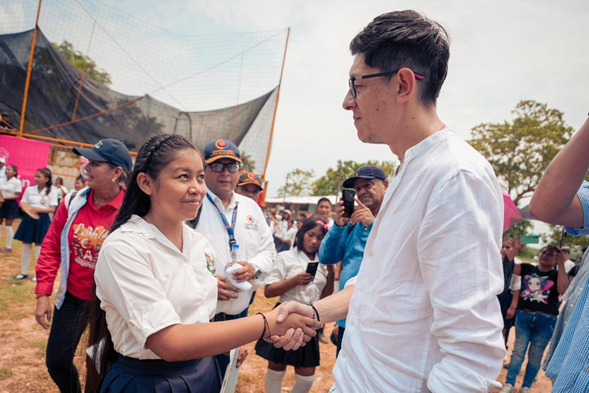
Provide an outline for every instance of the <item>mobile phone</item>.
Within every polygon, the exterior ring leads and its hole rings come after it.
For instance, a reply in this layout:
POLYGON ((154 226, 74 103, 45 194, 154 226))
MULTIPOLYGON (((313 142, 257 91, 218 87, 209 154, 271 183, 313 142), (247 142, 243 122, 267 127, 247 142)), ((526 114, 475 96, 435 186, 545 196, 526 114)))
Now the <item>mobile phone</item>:
POLYGON ((540 240, 540 236, 536 235, 531 235, 529 236, 521 236, 520 239, 520 243, 523 244, 539 244, 540 240))
POLYGON ((342 217, 349 218, 351 217, 354 211, 354 205, 355 191, 350 189, 343 189, 342 192, 342 197, 344 209, 344 213, 342 217))
POLYGON ((307 266, 306 273, 310 273, 314 278, 316 274, 318 268, 319 262, 309 262, 307 266))

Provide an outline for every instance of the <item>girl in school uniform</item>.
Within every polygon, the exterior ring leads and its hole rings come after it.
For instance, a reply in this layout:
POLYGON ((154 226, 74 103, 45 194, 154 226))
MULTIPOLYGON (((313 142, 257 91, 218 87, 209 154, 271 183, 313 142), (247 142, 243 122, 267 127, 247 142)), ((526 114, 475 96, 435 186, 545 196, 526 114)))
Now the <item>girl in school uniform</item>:
MULTIPOLYGON (((38 215, 38 219, 32 217, 26 213, 14 237, 14 238, 23 242, 21 262, 21 273, 13 278, 17 280, 21 280, 28 277, 28 271, 32 247, 33 242, 35 245, 35 262, 39 256, 41 245, 50 226, 51 222, 49 214, 54 213, 58 204, 57 193, 55 189, 52 185, 52 172, 47 168, 43 168, 36 171, 34 179, 35 185, 26 188, 22 199, 21 200, 21 205, 28 205, 28 212, 38 215)), ((33 282, 37 278, 33 275, 33 282)))
POLYGON ((2 195, 3 202, 0 208, 0 228, 4 220, 6 235, 6 245, 3 252, 12 252, 12 242, 14 237, 13 224, 14 219, 19 217, 19 209, 17 201, 22 192, 22 186, 21 182, 17 177, 17 167, 13 165, 6 165, 6 171, 7 181, 0 186, 0 191, 2 195))
MULTIPOLYGON (((293 301, 305 304, 309 304, 333 293, 333 273, 327 271, 324 265, 319 263, 315 276, 307 273, 308 263, 317 262, 317 253, 324 237, 328 230, 327 224, 318 217, 307 219, 297 233, 294 248, 279 254, 267 278, 264 293, 267 298, 281 296, 276 306, 284 302, 293 301)), ((318 339, 314 337, 310 342, 296 351, 287 351, 276 348, 271 344, 263 340, 258 341, 255 348, 257 354, 268 361, 268 367, 265 385, 267 393, 277 393, 281 392, 283 378, 288 365, 295 367, 295 384, 292 390, 293 393, 309 392, 314 381, 315 368, 320 365, 320 355, 318 339)))
POLYGON ((305 332, 308 340, 321 325, 318 321, 298 315, 288 315, 286 322, 277 324, 278 310, 232 321, 209 323, 216 311, 217 287, 213 248, 206 238, 186 225, 185 221, 195 218, 206 193, 202 157, 187 139, 179 135, 157 135, 148 140, 139 151, 122 205, 99 254, 95 275, 97 301, 91 319, 89 346, 94 365, 90 360, 86 390, 104 392, 219 392, 221 385, 218 366, 213 356, 233 349, 262 337, 281 336, 296 331, 294 340, 301 346, 305 332))

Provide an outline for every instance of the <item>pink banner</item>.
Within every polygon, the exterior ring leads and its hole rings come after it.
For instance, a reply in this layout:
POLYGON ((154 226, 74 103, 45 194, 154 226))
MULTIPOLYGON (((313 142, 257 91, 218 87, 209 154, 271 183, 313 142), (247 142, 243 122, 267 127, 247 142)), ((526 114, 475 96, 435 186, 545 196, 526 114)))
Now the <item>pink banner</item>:
POLYGON ((40 168, 47 167, 51 145, 48 143, 6 135, 0 135, 0 157, 4 157, 7 165, 15 165, 18 169, 18 176, 22 183, 23 187, 23 194, 25 188, 34 184, 34 178, 35 172, 40 168))

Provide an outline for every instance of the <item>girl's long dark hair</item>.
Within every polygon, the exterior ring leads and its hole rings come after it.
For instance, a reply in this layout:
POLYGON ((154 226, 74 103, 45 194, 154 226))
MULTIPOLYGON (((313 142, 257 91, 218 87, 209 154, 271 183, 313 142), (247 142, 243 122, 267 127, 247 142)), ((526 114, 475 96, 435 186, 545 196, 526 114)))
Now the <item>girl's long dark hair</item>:
POLYGON ((48 179, 48 181, 45 186, 45 190, 47 196, 51 191, 53 185, 52 178, 52 173, 50 169, 46 168, 41 168, 36 171, 39 172, 48 179))
POLYGON ((293 246, 294 247, 303 252, 303 238, 305 233, 319 226, 321 227, 324 235, 327 233, 327 224, 318 216, 313 216, 313 217, 306 219, 301 227, 298 231, 293 246))
MULTIPOLYGON (((197 150, 184 136, 176 135, 162 134, 151 137, 140 149, 131 175, 128 180, 126 193, 123 202, 113 223, 109 230, 109 234, 114 232, 128 221, 133 214, 143 217, 149 212, 151 204, 149 196, 142 191, 137 183, 137 178, 140 173, 146 173, 153 179, 157 179, 162 170, 173 161, 178 152, 187 149, 197 150)), ((101 351, 93 351, 93 355, 86 359, 87 371, 85 392, 94 392, 98 388, 101 378, 105 375, 108 368, 117 360, 117 356, 106 321, 106 314, 100 307, 100 300, 87 302, 90 309, 88 313, 90 326, 87 347, 92 347, 96 345, 101 347, 101 351)), ((94 284, 94 294, 96 289, 94 284)))

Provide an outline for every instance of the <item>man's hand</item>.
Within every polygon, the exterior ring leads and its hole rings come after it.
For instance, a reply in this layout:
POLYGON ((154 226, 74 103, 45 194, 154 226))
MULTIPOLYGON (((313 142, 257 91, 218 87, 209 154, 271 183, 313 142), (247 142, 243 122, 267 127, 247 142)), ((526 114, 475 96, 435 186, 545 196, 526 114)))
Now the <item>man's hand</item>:
POLYGON ((242 346, 241 348, 240 346, 240 350, 236 366, 238 368, 241 366, 248 356, 248 351, 246 346, 242 346))
POLYGON ((345 211, 342 198, 335 206, 335 214, 334 221, 336 225, 342 227, 346 225, 350 220, 350 218, 347 218, 343 217, 343 215, 345 211))
POLYGON ((509 307, 506 314, 506 320, 511 319, 515 316, 516 310, 516 308, 514 307, 509 307))
POLYGON ((314 278, 314 276, 308 273, 304 272, 300 273, 295 276, 291 278, 297 286, 302 285, 307 285, 312 282, 313 282, 314 278))
POLYGON ((559 250, 555 252, 555 259, 558 267, 564 269, 564 264, 566 260, 565 256, 564 255, 561 250, 559 250))
POLYGON ((242 268, 234 272, 233 273, 233 279, 238 283, 251 280, 254 277, 255 273, 255 267, 251 264, 248 262, 243 261, 241 262, 234 262, 242 266, 242 268))
POLYGON ((46 330, 49 328, 52 316, 52 308, 48 296, 42 296, 37 299, 37 304, 35 312, 35 317, 37 322, 46 330))
POLYGON ((231 299, 235 299, 239 296, 229 291, 240 292, 239 289, 231 285, 226 282, 226 277, 217 274, 218 284, 218 301, 227 301, 231 299))
POLYGON ((356 225, 357 223, 361 223, 366 229, 371 225, 375 218, 372 213, 370 209, 363 204, 358 198, 354 198, 358 205, 355 209, 351 217, 351 221, 352 225, 356 225))
MULTIPOLYGON (((310 341, 312 337, 304 334, 299 328, 298 330, 291 329, 282 336, 274 335, 267 341, 272 343, 277 348, 281 348, 285 350, 296 350, 310 341)), ((290 313, 291 314, 296 313, 309 318, 314 318, 314 311, 310 306, 301 304, 296 302, 288 302, 282 304, 274 310, 279 311, 276 320, 278 324, 283 323, 290 313)))

